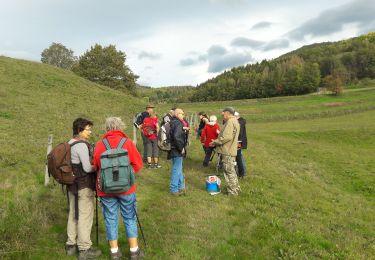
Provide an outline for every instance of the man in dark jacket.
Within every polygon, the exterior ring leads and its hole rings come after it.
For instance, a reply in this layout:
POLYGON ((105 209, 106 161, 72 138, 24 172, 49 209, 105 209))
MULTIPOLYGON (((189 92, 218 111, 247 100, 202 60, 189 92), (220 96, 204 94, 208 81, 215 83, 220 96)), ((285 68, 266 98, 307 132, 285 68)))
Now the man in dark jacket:
POLYGON ((238 139, 238 149, 236 159, 238 169, 238 173, 237 173, 239 178, 244 178, 246 175, 246 167, 244 159, 242 152, 242 149, 247 149, 247 141, 246 124, 246 120, 240 116, 238 112, 235 112, 235 116, 237 119, 239 123, 240 127, 240 131, 238 139))
POLYGON ((186 133, 184 128, 186 128, 184 120, 184 113, 182 109, 177 108, 175 111, 175 115, 172 119, 170 123, 170 139, 171 149, 168 154, 168 158, 172 160, 172 170, 171 175, 170 190, 171 194, 176 196, 183 195, 185 191, 185 187, 183 171, 183 158, 186 157, 186 148, 187 142, 186 133))

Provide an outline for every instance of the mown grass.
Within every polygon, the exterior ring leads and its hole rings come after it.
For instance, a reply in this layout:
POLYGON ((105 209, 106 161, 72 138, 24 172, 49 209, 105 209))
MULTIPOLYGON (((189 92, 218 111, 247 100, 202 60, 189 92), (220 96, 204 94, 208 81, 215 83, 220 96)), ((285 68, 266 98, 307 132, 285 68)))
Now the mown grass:
MULTIPOLYGON (((161 169, 149 170, 143 169, 138 178, 138 202, 139 216, 149 245, 146 251, 147 259, 371 259, 375 254, 375 202, 374 198, 375 176, 375 150, 375 112, 373 108, 359 111, 357 107, 371 107, 375 102, 375 89, 366 89, 362 91, 349 92, 340 97, 324 96, 308 96, 226 102, 181 104, 187 113, 205 111, 219 115, 219 110, 228 105, 233 105, 248 121, 249 148, 245 153, 249 177, 241 181, 242 194, 237 198, 229 198, 223 195, 211 196, 205 192, 205 176, 215 172, 214 167, 202 168, 203 150, 193 136, 184 165, 188 193, 186 197, 171 197, 168 193, 169 186, 170 162, 163 157, 161 169), (311 115, 328 111, 328 115, 320 117, 311 115), (341 113, 342 109, 350 109, 357 112, 341 113)), ((0 58, 0 115, 6 113, 12 116, 0 116, 1 186, 0 258, 11 259, 66 259, 63 246, 66 238, 66 200, 58 186, 43 187, 44 163, 47 135, 52 132, 59 141, 70 137, 71 121, 78 115, 85 115, 97 122, 93 139, 98 140, 102 133, 100 126, 106 116, 112 114, 123 115, 130 125, 130 115, 142 108, 142 103, 128 96, 87 82, 67 72, 43 65, 0 58), (63 97, 66 102, 56 102, 63 97), (85 94, 78 97, 78 92, 85 94)), ((108 250, 102 218, 100 216, 100 247, 107 258, 108 250)), ((120 238, 123 252, 127 254, 126 240, 122 226, 120 238)), ((158 112, 168 111, 170 104, 157 107, 158 112)))

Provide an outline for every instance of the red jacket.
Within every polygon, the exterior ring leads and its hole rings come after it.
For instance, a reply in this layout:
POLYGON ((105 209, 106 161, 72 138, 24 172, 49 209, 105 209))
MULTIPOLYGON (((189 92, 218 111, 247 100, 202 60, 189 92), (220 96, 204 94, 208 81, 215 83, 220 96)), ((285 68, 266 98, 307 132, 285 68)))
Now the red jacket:
MULTIPOLYGON (((128 150, 129 159, 135 173, 136 173, 141 169, 143 165, 141 156, 136 148, 136 147, 131 139, 129 139, 126 134, 119 130, 113 130, 106 133, 103 138, 107 138, 112 148, 116 148, 118 144, 123 137, 127 138, 127 140, 122 148, 128 150)), ((127 192, 116 194, 107 194, 100 190, 99 182, 100 172, 100 155, 107 150, 102 140, 96 143, 93 158, 93 165, 97 168, 97 173, 96 188, 98 196, 110 196, 127 195, 136 192, 136 187, 135 183, 127 192)))
POLYGON ((220 128, 218 124, 216 123, 213 125, 206 123, 206 124, 202 131, 201 138, 201 142, 205 147, 209 147, 209 145, 212 141, 213 140, 217 139, 220 131, 220 128))

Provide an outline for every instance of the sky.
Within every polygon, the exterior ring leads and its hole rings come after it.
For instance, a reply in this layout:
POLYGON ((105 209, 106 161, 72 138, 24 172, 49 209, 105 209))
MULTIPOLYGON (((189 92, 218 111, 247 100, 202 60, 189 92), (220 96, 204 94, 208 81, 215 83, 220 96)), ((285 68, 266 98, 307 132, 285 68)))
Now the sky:
POLYGON ((139 76, 138 84, 155 87, 185 85, 197 85, 232 67, 255 63, 264 59, 271 59, 308 44, 330 41, 336 41, 375 31, 375 0, 317 0, 313 1, 295 0, 191 0, 187 1, 177 0, 58 0, 0 0, 0 55, 29 60, 40 61, 40 53, 54 42, 60 43, 72 50, 76 56, 82 55, 96 43, 106 46, 113 43, 117 49, 126 53, 126 63, 135 74, 139 76))

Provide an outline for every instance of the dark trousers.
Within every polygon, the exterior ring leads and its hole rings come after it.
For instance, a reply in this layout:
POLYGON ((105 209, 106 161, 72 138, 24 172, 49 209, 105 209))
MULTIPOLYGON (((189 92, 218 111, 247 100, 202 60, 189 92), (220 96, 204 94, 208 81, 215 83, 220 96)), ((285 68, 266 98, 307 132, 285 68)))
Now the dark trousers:
POLYGON ((213 152, 214 151, 214 147, 204 147, 203 145, 203 147, 205 151, 205 157, 203 162, 203 166, 208 166, 210 160, 213 152))
POLYGON ((141 133, 143 144, 143 159, 146 160, 147 158, 147 148, 148 138, 141 133))
POLYGON ((236 160, 237 164, 238 171, 237 172, 238 177, 241 177, 246 176, 246 168, 244 158, 242 154, 242 149, 238 149, 237 152, 236 160))

